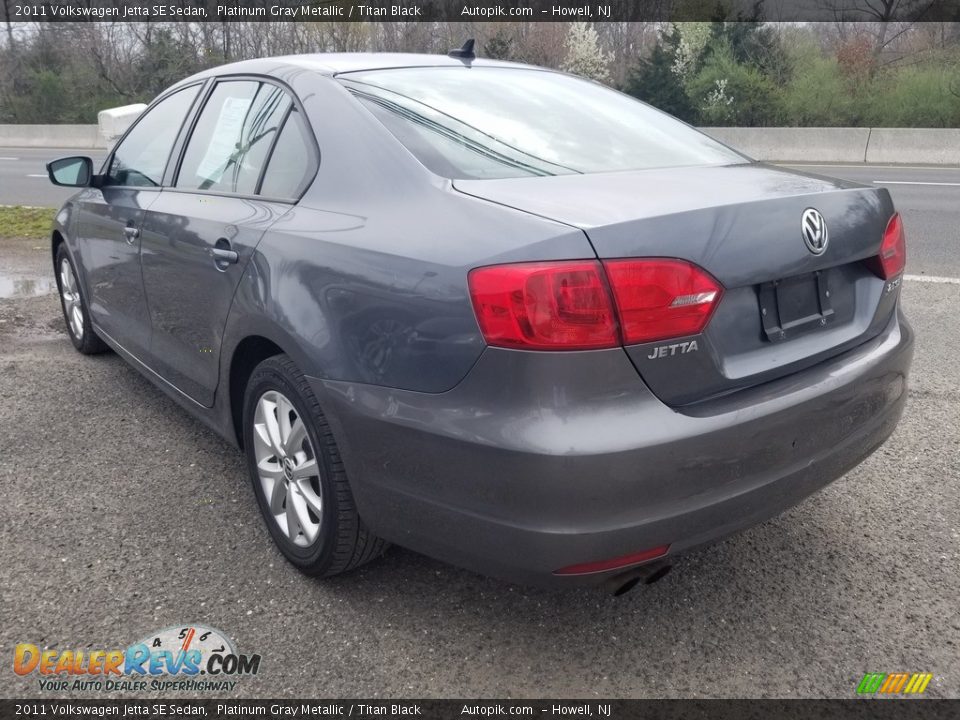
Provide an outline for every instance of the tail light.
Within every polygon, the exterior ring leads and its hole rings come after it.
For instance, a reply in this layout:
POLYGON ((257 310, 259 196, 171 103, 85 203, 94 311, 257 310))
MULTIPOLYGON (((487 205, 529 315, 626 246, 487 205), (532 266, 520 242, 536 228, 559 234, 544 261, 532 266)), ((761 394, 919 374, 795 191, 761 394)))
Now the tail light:
POLYGON ((700 268, 681 260, 655 258, 604 261, 568 261, 491 266, 472 270, 468 279, 472 301, 481 330, 487 343, 494 346, 547 350, 577 350, 607 348, 701 333, 722 295, 722 287, 700 268))
POLYGON ((901 218, 899 213, 895 213, 889 221, 883 236, 879 254, 870 260, 871 269, 880 277, 885 280, 892 278, 901 273, 905 269, 906 258, 905 235, 901 218))
POLYGON ((592 349, 613 347, 620 344, 616 321, 600 264, 595 261, 575 261, 492 266, 472 270, 469 275, 470 292, 480 327, 488 344, 529 349, 592 349))
POLYGON ((713 278, 700 268, 684 261, 671 259, 652 259, 648 260, 608 260, 604 265, 613 289, 620 316, 621 327, 625 344, 635 344, 701 333, 722 296, 722 287, 713 278))

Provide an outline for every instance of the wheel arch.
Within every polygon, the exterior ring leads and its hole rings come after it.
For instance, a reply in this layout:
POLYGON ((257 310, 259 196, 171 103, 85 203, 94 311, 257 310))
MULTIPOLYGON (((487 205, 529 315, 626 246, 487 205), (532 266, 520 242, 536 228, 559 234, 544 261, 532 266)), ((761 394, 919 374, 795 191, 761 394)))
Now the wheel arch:
POLYGON ((52 226, 50 238, 51 242, 50 246, 51 250, 51 261, 54 265, 56 261, 56 255, 61 244, 66 244, 69 251, 70 245, 68 237, 68 229, 72 228, 74 224, 76 209, 72 198, 66 202, 57 212, 52 222, 52 226))
POLYGON ((234 348, 230 359, 228 381, 228 393, 232 430, 239 447, 243 449, 243 410, 244 396, 248 380, 256 366, 268 358, 285 353, 284 349, 274 341, 262 335, 249 335, 241 340, 234 348))
POLYGON ((58 228, 54 228, 51 235, 51 261, 55 266, 57 253, 60 245, 65 243, 66 239, 62 232, 58 228))

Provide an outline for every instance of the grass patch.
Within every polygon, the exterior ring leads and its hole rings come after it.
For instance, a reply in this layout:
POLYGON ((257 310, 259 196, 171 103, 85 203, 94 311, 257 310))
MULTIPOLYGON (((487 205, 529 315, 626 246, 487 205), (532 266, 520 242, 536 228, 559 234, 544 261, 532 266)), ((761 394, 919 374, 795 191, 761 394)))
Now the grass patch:
POLYGON ((52 225, 56 210, 52 208, 40 208, 17 206, 0 206, 0 238, 20 238, 43 239, 50 237, 52 225))

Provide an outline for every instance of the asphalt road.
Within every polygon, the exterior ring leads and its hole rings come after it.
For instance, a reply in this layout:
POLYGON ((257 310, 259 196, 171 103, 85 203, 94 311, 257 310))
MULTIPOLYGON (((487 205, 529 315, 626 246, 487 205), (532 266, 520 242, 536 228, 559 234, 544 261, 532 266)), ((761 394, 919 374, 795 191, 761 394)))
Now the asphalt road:
MULTIPOLYGON (((0 299, 0 558, 0 656, 0 696, 58 697, 65 693, 39 691, 36 679, 15 677, 9 665, 14 645, 25 642, 57 648, 119 648, 163 627, 195 622, 217 627, 233 638, 241 652, 263 655, 260 675, 242 680, 231 696, 688 697, 851 697, 864 672, 933 672, 929 697, 960 697, 960 382, 960 282, 959 278, 960 186, 890 186, 908 221, 910 277, 903 286, 903 302, 917 332, 917 349, 907 410, 899 429, 883 448, 844 478, 781 517, 712 547, 682 556, 668 578, 615 600, 594 590, 555 592, 503 584, 394 547, 387 556, 351 575, 324 582, 299 576, 274 549, 259 515, 240 455, 190 418, 114 355, 83 357, 67 341, 55 295, 0 299), (922 274, 948 280, 923 282, 922 274)), ((49 273, 43 242, 0 242, 0 269, 24 282, 49 273)), ((960 182, 960 170, 829 169, 869 180, 937 177, 939 182, 960 182)), ((9 174, 0 176, 0 202, 10 202, 9 174)))
POLYGON ((57 207, 73 194, 73 190, 52 185, 48 179, 45 166, 47 162, 57 158, 78 155, 90 156, 94 161, 94 167, 98 168, 106 155, 106 151, 86 149, 4 148, 0 146, 0 205, 19 205, 57 207))

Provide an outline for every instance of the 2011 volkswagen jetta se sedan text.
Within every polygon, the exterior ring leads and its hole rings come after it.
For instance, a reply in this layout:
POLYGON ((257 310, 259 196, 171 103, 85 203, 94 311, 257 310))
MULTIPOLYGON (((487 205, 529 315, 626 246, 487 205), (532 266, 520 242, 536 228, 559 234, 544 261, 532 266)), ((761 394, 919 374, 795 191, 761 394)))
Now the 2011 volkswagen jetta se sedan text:
POLYGON ((641 102, 591 82, 544 69, 460 56, 370 54, 294 56, 241 62, 201 73, 175 84, 140 115, 96 172, 88 158, 64 158, 48 165, 53 182, 82 188, 57 214, 51 246, 67 327, 74 345, 84 354, 112 348, 182 405, 245 452, 257 500, 276 544, 292 564, 308 574, 333 576, 379 556, 390 541, 452 563, 519 582, 632 584, 661 574, 673 555, 772 517, 842 475, 868 456, 894 431, 905 401, 913 335, 898 306, 905 251, 903 227, 886 190, 759 164, 641 102))

